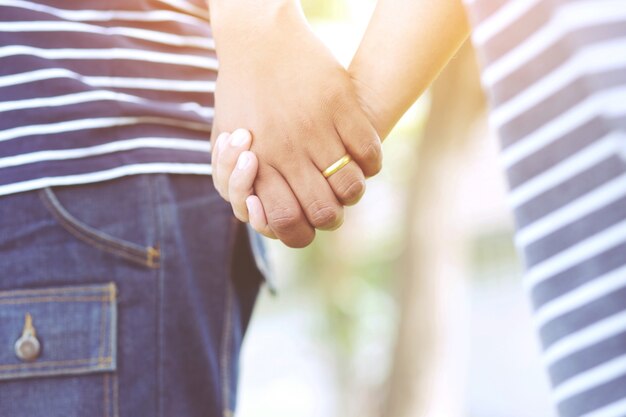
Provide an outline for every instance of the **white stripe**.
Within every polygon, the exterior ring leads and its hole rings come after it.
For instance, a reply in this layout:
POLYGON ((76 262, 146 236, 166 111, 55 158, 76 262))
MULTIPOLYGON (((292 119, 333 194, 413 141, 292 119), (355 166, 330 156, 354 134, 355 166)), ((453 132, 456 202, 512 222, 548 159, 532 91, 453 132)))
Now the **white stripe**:
POLYGON ((209 20, 209 10, 201 8, 194 4, 190 2, 182 0, 156 0, 160 2, 188 13, 204 19, 209 20))
POLYGON ((538 3, 542 0, 514 0, 507 2, 498 10, 478 25, 474 30, 472 36, 473 42, 477 45, 483 45, 490 39, 509 26, 518 20, 538 3))
POLYGON ((621 399, 617 401, 608 405, 585 414, 579 417, 623 417, 626 413, 626 399, 621 399))
POLYGON ((51 68, 3 76, 0 76, 0 87, 13 86, 33 82, 57 78, 67 78, 79 80, 83 83, 93 87, 124 88, 141 89, 163 91, 194 92, 199 92, 213 93, 215 90, 215 81, 194 81, 170 79, 139 78, 121 77, 85 76, 69 70, 61 68, 51 68))
POLYGON ((66 48, 62 49, 45 49, 19 45, 9 45, 11 46, 0 47, 0 58, 8 57, 18 55, 30 55, 52 60, 57 59, 100 60, 119 60, 119 59, 158 63, 173 65, 181 65, 205 69, 217 70, 217 59, 200 56, 159 52, 136 49, 117 48, 81 49, 66 48))
POLYGON ((203 117, 210 118, 214 117, 214 109, 200 106, 198 103, 181 103, 157 102, 132 95, 103 90, 97 90, 95 91, 88 91, 60 96, 19 100, 16 101, 0 102, 0 113, 9 111, 38 108, 62 106, 97 101, 112 101, 133 103, 162 106, 170 106, 185 111, 193 112, 203 117))
POLYGON ((187 129, 211 132, 211 127, 207 124, 180 121, 182 120, 156 117, 115 117, 113 118, 105 118, 83 119, 67 121, 49 124, 23 126, 11 129, 0 131, 0 142, 31 135, 43 135, 82 130, 141 124, 156 124, 170 126, 182 127, 187 129))
POLYGON ((522 249, 536 241, 577 220, 588 214, 600 209, 610 204, 626 195, 626 174, 615 178, 607 182, 601 186, 543 217, 519 230, 516 235, 516 245, 522 249))
POLYGON ((181 47, 191 47, 214 50, 215 46, 213 40, 206 37, 184 36, 166 33, 157 31, 125 27, 105 27, 83 23, 62 21, 25 21, 21 22, 0 22, 0 32, 76 32, 102 34, 108 36, 115 35, 145 40, 152 42, 181 47))
POLYGON ((528 289, 540 283, 569 268, 584 262, 594 256, 622 243, 626 242, 626 220, 625 220, 576 244, 561 252, 529 268, 524 280, 524 284, 528 289))
POLYGON ((512 190, 509 200, 512 207, 517 208, 532 199, 578 174, 604 161, 619 152, 620 141, 626 141, 626 135, 619 132, 614 132, 597 141, 564 160, 512 190))
POLYGON ((626 265, 625 265, 602 276, 598 277, 587 283, 548 302, 535 311, 533 316, 533 320, 538 329, 547 323, 565 314, 592 302, 612 292, 626 287, 626 265))
POLYGON ((550 366, 559 360, 588 347, 592 346, 625 330, 626 330, 626 311, 623 311, 570 334, 564 337, 552 345, 544 352, 543 359, 546 366, 550 366))
POLYGON ((5 195, 34 190, 54 186, 75 185, 99 182, 118 178, 130 175, 163 173, 182 174, 211 175, 211 166, 208 164, 164 163, 148 163, 144 164, 127 165, 103 171, 67 176, 41 178, 28 181, 0 186, 0 195, 5 195))
POLYGON ((137 89, 185 92, 193 92, 198 93, 202 92, 211 93, 215 92, 215 81, 195 81, 179 80, 161 79, 139 78, 117 77, 84 76, 79 79, 89 85, 100 87, 137 89))
POLYGON ((581 102, 575 103, 573 107, 519 140, 502 151, 502 159, 504 166, 508 168, 572 131, 598 116, 610 117, 623 117, 626 113, 626 86, 596 93, 581 102))
POLYGON ((491 114, 491 121, 498 129, 524 113, 529 111, 543 101, 564 89, 572 82, 582 76, 614 70, 626 67, 626 39, 621 38, 583 48, 582 48, 565 63, 532 85, 524 88, 519 94, 506 102, 496 107, 491 114))
POLYGON ((566 3, 559 7, 550 22, 534 33, 504 55, 486 67, 482 75, 482 81, 485 86, 491 87, 527 63, 568 33, 584 28, 616 22, 626 21, 626 10, 622 0, 588 0, 566 3))
POLYGON ((14 7, 48 14, 65 20, 76 21, 110 21, 115 20, 126 21, 155 22, 170 21, 198 25, 203 27, 207 27, 207 23, 206 19, 199 19, 193 16, 187 14, 165 10, 142 10, 138 11, 116 10, 73 10, 61 9, 52 7, 34 2, 18 0, 0 0, 0 6, 14 7))
POLYGON ((600 385, 608 382, 626 374, 626 355, 623 355, 579 374, 564 382, 559 385, 554 389, 553 394, 555 401, 559 403, 564 401, 571 397, 592 389, 600 385))
POLYGON ((41 151, 2 158, 0 158, 0 168, 4 168, 46 161, 76 159, 119 152, 144 148, 154 148, 191 151, 206 153, 211 153, 211 146, 209 141, 204 141, 174 138, 170 138, 149 137, 147 138, 140 138, 110 142, 102 145, 76 149, 51 150, 41 151))

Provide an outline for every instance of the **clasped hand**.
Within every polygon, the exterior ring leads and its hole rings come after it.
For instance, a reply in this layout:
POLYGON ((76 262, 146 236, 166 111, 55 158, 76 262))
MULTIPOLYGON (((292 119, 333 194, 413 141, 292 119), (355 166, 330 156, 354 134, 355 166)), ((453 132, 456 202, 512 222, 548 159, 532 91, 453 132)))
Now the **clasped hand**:
POLYGON ((365 191, 365 178, 374 175, 380 170, 382 157, 380 139, 360 103, 354 84, 346 71, 314 35, 300 16, 289 16, 281 20, 281 30, 260 24, 257 28, 248 28, 238 36, 236 31, 229 31, 229 36, 222 41, 216 33, 220 69, 216 89, 216 116, 213 132, 213 175, 215 186, 222 197, 231 202, 236 217, 243 221, 251 221, 256 230, 267 236, 278 238, 290 247, 306 247, 314 238, 316 229, 331 230, 340 226, 343 220, 343 206, 357 203, 365 191), (322 175, 323 171, 347 153, 353 160, 327 179, 322 175), (239 170, 232 176, 238 159, 239 170))

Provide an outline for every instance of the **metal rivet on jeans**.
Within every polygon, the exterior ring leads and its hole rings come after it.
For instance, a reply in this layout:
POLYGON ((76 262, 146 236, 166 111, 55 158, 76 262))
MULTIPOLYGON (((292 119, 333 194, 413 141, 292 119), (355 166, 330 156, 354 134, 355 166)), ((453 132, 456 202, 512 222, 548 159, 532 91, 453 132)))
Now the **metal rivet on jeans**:
POLYGON ((32 316, 28 313, 26 313, 24 328, 20 337, 15 343, 15 353, 18 358, 23 361, 28 362, 36 360, 39 356, 41 351, 41 346, 39 341, 36 336, 36 331, 32 320, 32 316))

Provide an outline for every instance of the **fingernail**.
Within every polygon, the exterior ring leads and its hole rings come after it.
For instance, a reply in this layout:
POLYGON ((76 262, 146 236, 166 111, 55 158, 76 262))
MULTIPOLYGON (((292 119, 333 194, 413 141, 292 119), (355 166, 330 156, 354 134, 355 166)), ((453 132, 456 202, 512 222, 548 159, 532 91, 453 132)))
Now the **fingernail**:
POLYGON ((240 171, 245 169, 249 166, 251 158, 249 152, 243 152, 239 157, 237 163, 237 167, 240 171))
POLYGON ((250 135, 248 131, 244 129, 236 129, 238 130, 234 131, 230 138, 231 142, 230 141, 231 146, 235 147, 239 147, 243 145, 250 140, 250 135))
POLYGON ((253 196, 250 196, 246 198, 245 203, 250 217, 252 215, 253 211, 253 206, 251 200, 252 200, 251 197, 253 196))

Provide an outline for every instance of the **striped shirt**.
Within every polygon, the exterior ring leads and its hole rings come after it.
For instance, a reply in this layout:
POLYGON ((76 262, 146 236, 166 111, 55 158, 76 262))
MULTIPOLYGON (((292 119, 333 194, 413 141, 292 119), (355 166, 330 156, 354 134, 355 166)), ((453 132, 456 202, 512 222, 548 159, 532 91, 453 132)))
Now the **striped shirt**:
POLYGON ((482 82, 489 94, 492 107, 491 122, 500 133, 503 163, 510 183, 510 200, 515 212, 518 229, 516 237, 527 267, 525 283, 534 308, 534 316, 544 351, 543 355, 553 388, 554 400, 562 417, 626 417, 626 0, 468 0, 467 4, 474 26, 473 41, 479 51, 483 67, 482 82))
POLYGON ((139 173, 175 173, 210 174, 210 138, 217 62, 204 0, 85 0, 77 2, 54 0, 0 0, 0 196, 48 186, 88 183, 139 173))

